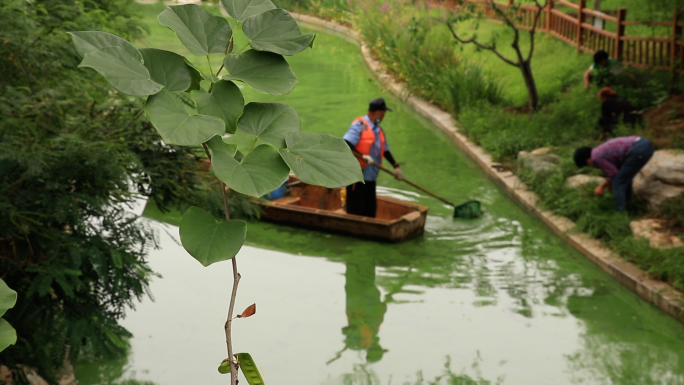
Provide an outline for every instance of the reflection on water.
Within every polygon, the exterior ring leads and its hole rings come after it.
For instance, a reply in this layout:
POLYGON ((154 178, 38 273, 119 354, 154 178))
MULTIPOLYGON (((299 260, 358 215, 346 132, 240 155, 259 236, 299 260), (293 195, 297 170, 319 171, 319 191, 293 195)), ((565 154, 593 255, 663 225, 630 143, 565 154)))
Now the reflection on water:
MULTIPOLYGON (((444 135, 371 82, 355 47, 335 37, 319 33, 315 50, 287 59, 301 79, 297 88, 286 97, 272 98, 244 89, 246 100, 286 102, 298 110, 304 130, 341 135, 371 99, 382 95, 395 110, 385 118, 388 140, 407 177, 455 201, 480 200, 486 213, 476 220, 452 219, 453 209, 426 195, 410 191, 400 182, 382 175, 378 182, 380 193, 431 207, 424 236, 398 244, 382 243, 258 222, 248 224, 247 246, 238 255, 242 278, 236 306, 241 309, 256 301, 259 311, 253 318, 234 321, 236 349, 251 352, 268 384, 422 384, 684 384, 684 332, 680 324, 638 298, 569 247, 497 189, 444 135)), ((152 283, 156 303, 146 299, 122 322, 134 335, 128 360, 76 365, 80 385, 107 384, 221 384, 227 381, 216 369, 226 355, 223 328, 231 279, 230 264, 218 264, 205 268, 188 256, 172 237, 178 229, 170 227, 158 231, 162 248, 150 254, 151 267, 165 277, 152 283)), ((145 214, 156 218, 160 215, 149 206, 145 214)))
MULTIPOLYGON (((429 216, 430 232, 423 238, 399 244, 384 244, 265 223, 250 223, 249 244, 239 254, 242 279, 239 296, 244 303, 258 302, 258 315, 236 324, 236 346, 251 352, 269 383, 281 384, 682 384, 684 335, 680 325, 636 297, 548 234, 537 223, 482 218, 475 233, 458 221, 429 216), (493 237, 455 248, 453 240, 435 240, 446 232, 457 238, 470 239, 486 232, 493 237), (525 240, 531 231, 539 241, 525 240), (305 366, 307 375, 300 379, 301 365, 305 366)), ((223 383, 215 368, 225 355, 222 331, 225 298, 229 288, 229 264, 204 268, 187 256, 170 236, 177 230, 171 228, 168 233, 159 231, 163 249, 152 254, 151 265, 165 277, 152 285, 157 302, 145 301, 123 322, 135 335, 129 361, 77 367, 81 384, 124 384, 121 379, 151 381, 157 384, 223 383)))
MULTIPOLYGON (((375 285, 375 268, 372 259, 361 257, 358 261, 346 261, 345 284, 347 325, 341 330, 345 337, 345 349, 362 350, 366 351, 366 361, 370 363, 379 361, 386 350, 381 347, 379 340, 378 333, 388 306, 382 299, 380 291, 375 285)), ((391 298, 386 295, 386 299, 391 298)))

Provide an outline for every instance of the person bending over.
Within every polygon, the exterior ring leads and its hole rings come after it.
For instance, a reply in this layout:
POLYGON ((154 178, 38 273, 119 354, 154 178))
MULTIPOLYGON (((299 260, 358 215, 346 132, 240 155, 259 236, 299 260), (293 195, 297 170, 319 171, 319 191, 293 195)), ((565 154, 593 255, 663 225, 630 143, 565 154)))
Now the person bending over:
POLYGON ((579 167, 590 166, 598 168, 604 171, 607 179, 593 191, 596 196, 602 196, 606 190, 612 188, 614 196, 615 211, 622 212, 631 199, 632 195, 632 183, 635 176, 646 164, 654 153, 653 145, 648 139, 637 136, 627 136, 611 139, 594 148, 588 147, 582 147, 575 150, 574 157, 575 164, 579 167))
POLYGON ((402 171, 390 152, 389 145, 386 140, 384 132, 380 125, 387 111, 393 111, 387 107, 383 98, 378 98, 370 101, 367 115, 354 119, 343 138, 354 151, 362 156, 359 160, 363 171, 364 183, 359 182, 346 187, 346 213, 370 217, 375 217, 377 205, 376 198, 376 182, 379 172, 379 168, 375 164, 381 165, 383 157, 389 161, 394 167, 394 176, 400 180, 404 178, 402 171))

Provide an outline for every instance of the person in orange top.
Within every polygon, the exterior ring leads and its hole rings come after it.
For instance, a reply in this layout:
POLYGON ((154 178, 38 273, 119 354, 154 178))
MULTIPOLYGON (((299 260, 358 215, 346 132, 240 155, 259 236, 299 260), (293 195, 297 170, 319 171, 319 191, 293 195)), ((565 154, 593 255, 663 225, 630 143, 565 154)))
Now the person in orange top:
POLYGON ((343 138, 355 152, 359 153, 363 156, 359 161, 363 170, 364 183, 359 182, 346 187, 346 213, 370 217, 375 217, 377 205, 376 200, 376 180, 380 170, 374 165, 382 163, 383 157, 389 161, 394 167, 394 176, 400 180, 404 178, 402 171, 390 152, 389 145, 386 140, 384 132, 380 125, 387 111, 393 111, 386 104, 383 98, 378 98, 370 101, 367 115, 356 118, 352 123, 343 138))

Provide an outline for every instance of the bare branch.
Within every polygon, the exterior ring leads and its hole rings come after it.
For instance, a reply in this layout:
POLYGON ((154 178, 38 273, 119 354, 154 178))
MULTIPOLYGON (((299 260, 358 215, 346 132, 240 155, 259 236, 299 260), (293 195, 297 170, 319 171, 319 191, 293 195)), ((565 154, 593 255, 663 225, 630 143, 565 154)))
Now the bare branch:
POLYGON ((518 30, 515 24, 511 20, 507 13, 506 13, 498 7, 498 6, 493 0, 489 0, 490 5, 491 4, 492 8, 495 12, 496 13, 502 17, 505 23, 515 31, 516 35, 516 39, 517 41, 517 36, 518 30))
POLYGON ((445 24, 447 25, 453 36, 456 40, 463 44, 467 44, 471 43, 485 50, 491 51, 495 54, 502 60, 508 64, 517 67, 520 65, 509 59, 504 56, 494 47, 485 45, 479 42, 473 38, 467 39, 462 39, 455 31, 450 23, 446 22, 445 24))
POLYGON ((537 11, 535 15, 534 22, 532 28, 529 32, 530 36, 530 48, 527 56, 526 61, 530 61, 534 50, 535 44, 535 34, 538 23, 544 8, 548 5, 548 0, 544 2, 544 6, 541 5, 538 0, 533 0, 537 6, 537 11))
POLYGON ((518 63, 522 63, 523 61, 522 53, 520 51, 519 38, 520 40, 519 29, 511 19, 508 14, 499 8, 493 0, 488 0, 497 14, 504 19, 504 21, 514 32, 514 37, 513 41, 511 45, 514 49, 518 58, 518 63))

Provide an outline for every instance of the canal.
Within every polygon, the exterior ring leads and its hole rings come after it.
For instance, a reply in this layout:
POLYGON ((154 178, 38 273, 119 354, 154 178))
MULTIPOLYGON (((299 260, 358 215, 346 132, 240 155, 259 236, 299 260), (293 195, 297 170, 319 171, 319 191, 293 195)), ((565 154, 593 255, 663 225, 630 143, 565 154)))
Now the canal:
MULTIPOLYGON (((408 178, 454 201, 481 200, 485 213, 477 220, 452 220, 453 209, 383 174, 379 180, 379 193, 430 206, 425 236, 398 244, 386 244, 254 221, 248 225, 247 244, 238 255, 241 277, 237 309, 257 302, 257 314, 249 319, 234 321, 235 350, 252 353, 267 384, 521 384, 684 384, 684 330, 680 324, 636 296, 593 265, 497 188, 444 134, 388 92, 380 88, 364 65, 358 47, 338 36, 319 32, 313 49, 288 59, 300 82, 291 94, 276 98, 243 88, 247 101, 278 101, 297 108, 305 131, 343 135, 352 119, 364 113, 369 100, 382 96, 394 110, 383 122, 392 151, 408 178)), ((147 219, 157 230, 161 248, 150 253, 150 266, 162 276, 150 285, 154 301, 146 297, 121 323, 134 334, 129 355, 124 359, 105 362, 81 362, 75 367, 80 385, 111 384, 226 384, 229 377, 219 374, 216 367, 227 356, 223 331, 231 283, 230 263, 221 263, 204 269, 179 246, 177 226, 147 219)), ((170 31, 151 23, 151 34, 139 44, 184 52, 170 31)), ((143 17, 153 22, 162 5, 139 6, 143 17)), ((150 217, 160 218, 153 207, 144 212, 150 217)))

